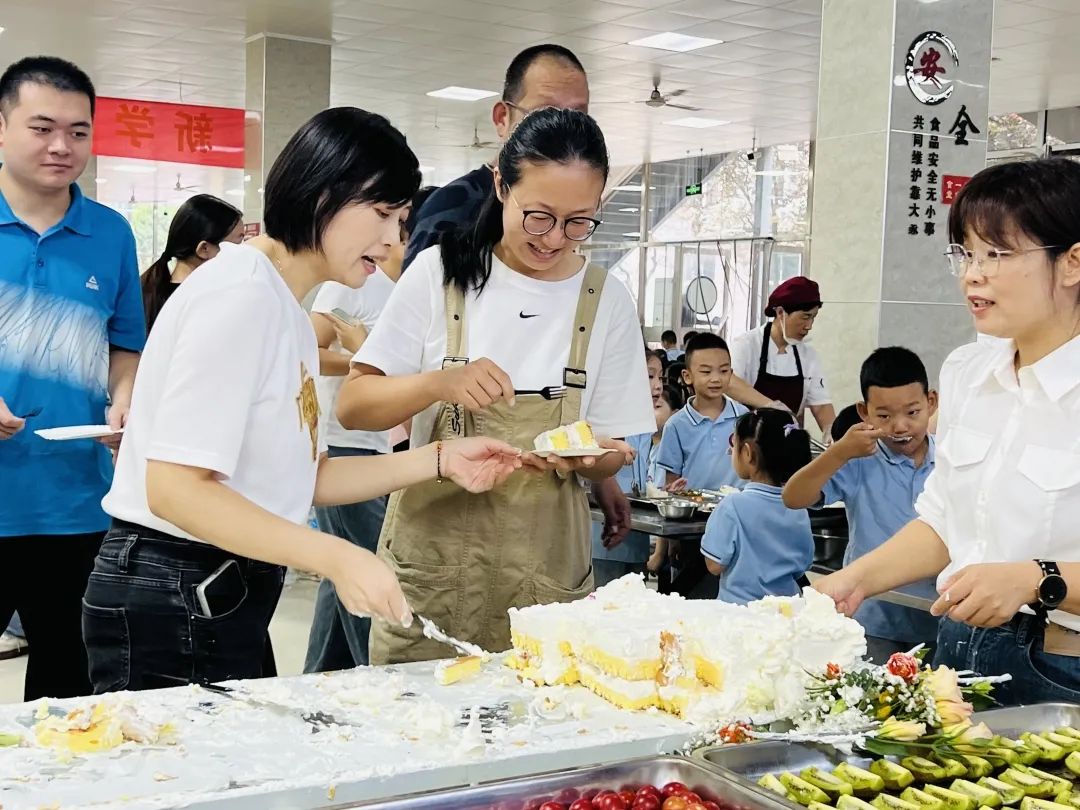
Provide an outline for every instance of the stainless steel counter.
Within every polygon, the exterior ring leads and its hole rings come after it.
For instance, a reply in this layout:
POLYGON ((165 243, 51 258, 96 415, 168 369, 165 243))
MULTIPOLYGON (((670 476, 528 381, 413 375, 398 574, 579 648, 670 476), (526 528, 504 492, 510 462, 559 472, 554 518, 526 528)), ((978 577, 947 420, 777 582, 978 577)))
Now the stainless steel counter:
MULTIPOLYGON (((631 523, 633 530, 661 537, 699 537, 704 534, 707 521, 699 519, 685 521, 664 519, 655 509, 650 509, 633 506, 632 510, 631 523)), ((594 523, 603 524, 604 518, 603 511, 593 506, 591 510, 591 518, 594 523)))

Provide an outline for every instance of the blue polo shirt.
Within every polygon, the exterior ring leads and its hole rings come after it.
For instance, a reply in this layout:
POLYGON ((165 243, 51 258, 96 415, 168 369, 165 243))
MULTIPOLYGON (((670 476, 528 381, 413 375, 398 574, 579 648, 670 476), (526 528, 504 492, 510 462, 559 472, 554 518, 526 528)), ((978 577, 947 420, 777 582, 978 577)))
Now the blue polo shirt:
MULTIPOLYGON (((849 541, 844 559, 845 565, 875 549, 917 517, 914 506, 935 464, 935 438, 929 435, 929 448, 924 462, 918 469, 910 458, 895 453, 879 441, 878 451, 873 456, 851 460, 834 475, 823 490, 823 503, 844 502, 849 526, 849 541)), ((868 599, 854 615, 869 635, 904 643, 933 642, 937 635, 938 619, 920 610, 868 599)), ((935 600, 938 596, 934 579, 927 579, 899 589, 910 594, 935 600)))
MULTIPOLYGON (((622 467, 615 477, 622 491, 628 494, 632 492, 634 483, 638 484, 639 492, 644 496, 649 480, 658 486, 663 486, 663 471, 656 466, 652 434, 639 434, 626 438, 627 443, 635 450, 636 455, 633 463, 622 467)), ((615 549, 605 549, 602 542, 602 525, 593 522, 592 533, 592 558, 631 563, 642 563, 647 560, 650 552, 650 539, 647 533, 631 531, 615 549)))
POLYGON ((88 199, 72 184, 70 206, 62 221, 41 235, 17 218, 0 193, 0 395, 16 416, 40 407, 42 412, 11 439, 0 442, 0 478, 3 482, 3 507, 0 511, 0 537, 43 534, 78 534, 105 530, 109 522, 99 503, 111 484, 112 462, 108 449, 93 440, 51 442, 34 435, 35 430, 57 426, 105 424, 110 346, 140 352, 146 337, 134 238, 128 223, 119 213, 88 199))
POLYGON ((790 510, 783 505, 780 488, 752 482, 747 483, 743 491, 725 497, 710 517, 701 544, 701 551, 705 556, 726 567, 719 584, 718 600, 742 604, 769 596, 793 596, 802 592, 797 580, 808 571, 813 561, 814 543, 807 510, 790 510))
POLYGON ((740 488, 746 483, 732 469, 730 454, 730 440, 738 417, 748 411, 744 406, 727 397, 723 412, 716 420, 708 419, 694 408, 694 397, 668 420, 657 453, 657 466, 689 481, 688 488, 716 490, 724 486, 740 488))

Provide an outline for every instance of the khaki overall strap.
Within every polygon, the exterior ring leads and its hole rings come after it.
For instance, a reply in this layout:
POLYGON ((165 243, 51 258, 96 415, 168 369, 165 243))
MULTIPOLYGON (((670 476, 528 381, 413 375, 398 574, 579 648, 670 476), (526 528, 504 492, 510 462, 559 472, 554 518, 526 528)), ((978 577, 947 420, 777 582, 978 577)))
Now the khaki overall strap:
POLYGON ((465 321, 466 304, 464 295, 456 284, 445 284, 444 288, 447 331, 446 354, 442 363, 443 368, 466 364, 468 360, 466 348, 467 336, 465 321))
POLYGON ((603 288, 607 278, 607 271, 596 265, 589 264, 584 277, 574 320, 573 333, 568 365, 564 370, 563 384, 566 388, 566 394, 562 401, 561 421, 565 426, 584 417, 581 411, 582 396, 587 384, 586 363, 587 355, 603 288))

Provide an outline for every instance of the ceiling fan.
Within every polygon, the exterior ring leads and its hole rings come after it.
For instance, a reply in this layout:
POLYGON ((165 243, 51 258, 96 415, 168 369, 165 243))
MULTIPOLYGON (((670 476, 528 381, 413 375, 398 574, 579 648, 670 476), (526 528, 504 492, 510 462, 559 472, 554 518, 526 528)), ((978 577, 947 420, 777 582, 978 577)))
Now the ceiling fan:
POLYGON ((683 95, 688 91, 685 89, 676 89, 667 94, 661 93, 659 88, 661 79, 659 74, 653 75, 653 89, 648 98, 634 103, 642 103, 653 108, 658 108, 667 107, 690 111, 699 111, 701 108, 673 103, 670 101, 683 95))
POLYGON ((197 185, 182 185, 181 178, 181 174, 177 174, 177 178, 175 186, 173 188, 174 191, 178 192, 194 190, 198 189, 200 187, 197 185))
POLYGON ((501 148, 502 144, 496 141, 481 141, 478 134, 478 125, 474 125, 474 138, 471 144, 458 145, 458 148, 467 148, 477 150, 488 150, 501 148))

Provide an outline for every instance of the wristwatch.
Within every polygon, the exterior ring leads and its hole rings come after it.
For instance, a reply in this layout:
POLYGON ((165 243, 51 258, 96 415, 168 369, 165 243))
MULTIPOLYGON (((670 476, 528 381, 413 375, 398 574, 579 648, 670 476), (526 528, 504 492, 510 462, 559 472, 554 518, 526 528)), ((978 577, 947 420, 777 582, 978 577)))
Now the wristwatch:
POLYGON ((1042 613, 1056 609, 1064 602, 1068 591, 1066 580, 1061 576, 1059 568, 1056 562, 1038 559, 1034 560, 1040 567, 1044 575, 1037 587, 1037 612, 1040 607, 1042 613))

